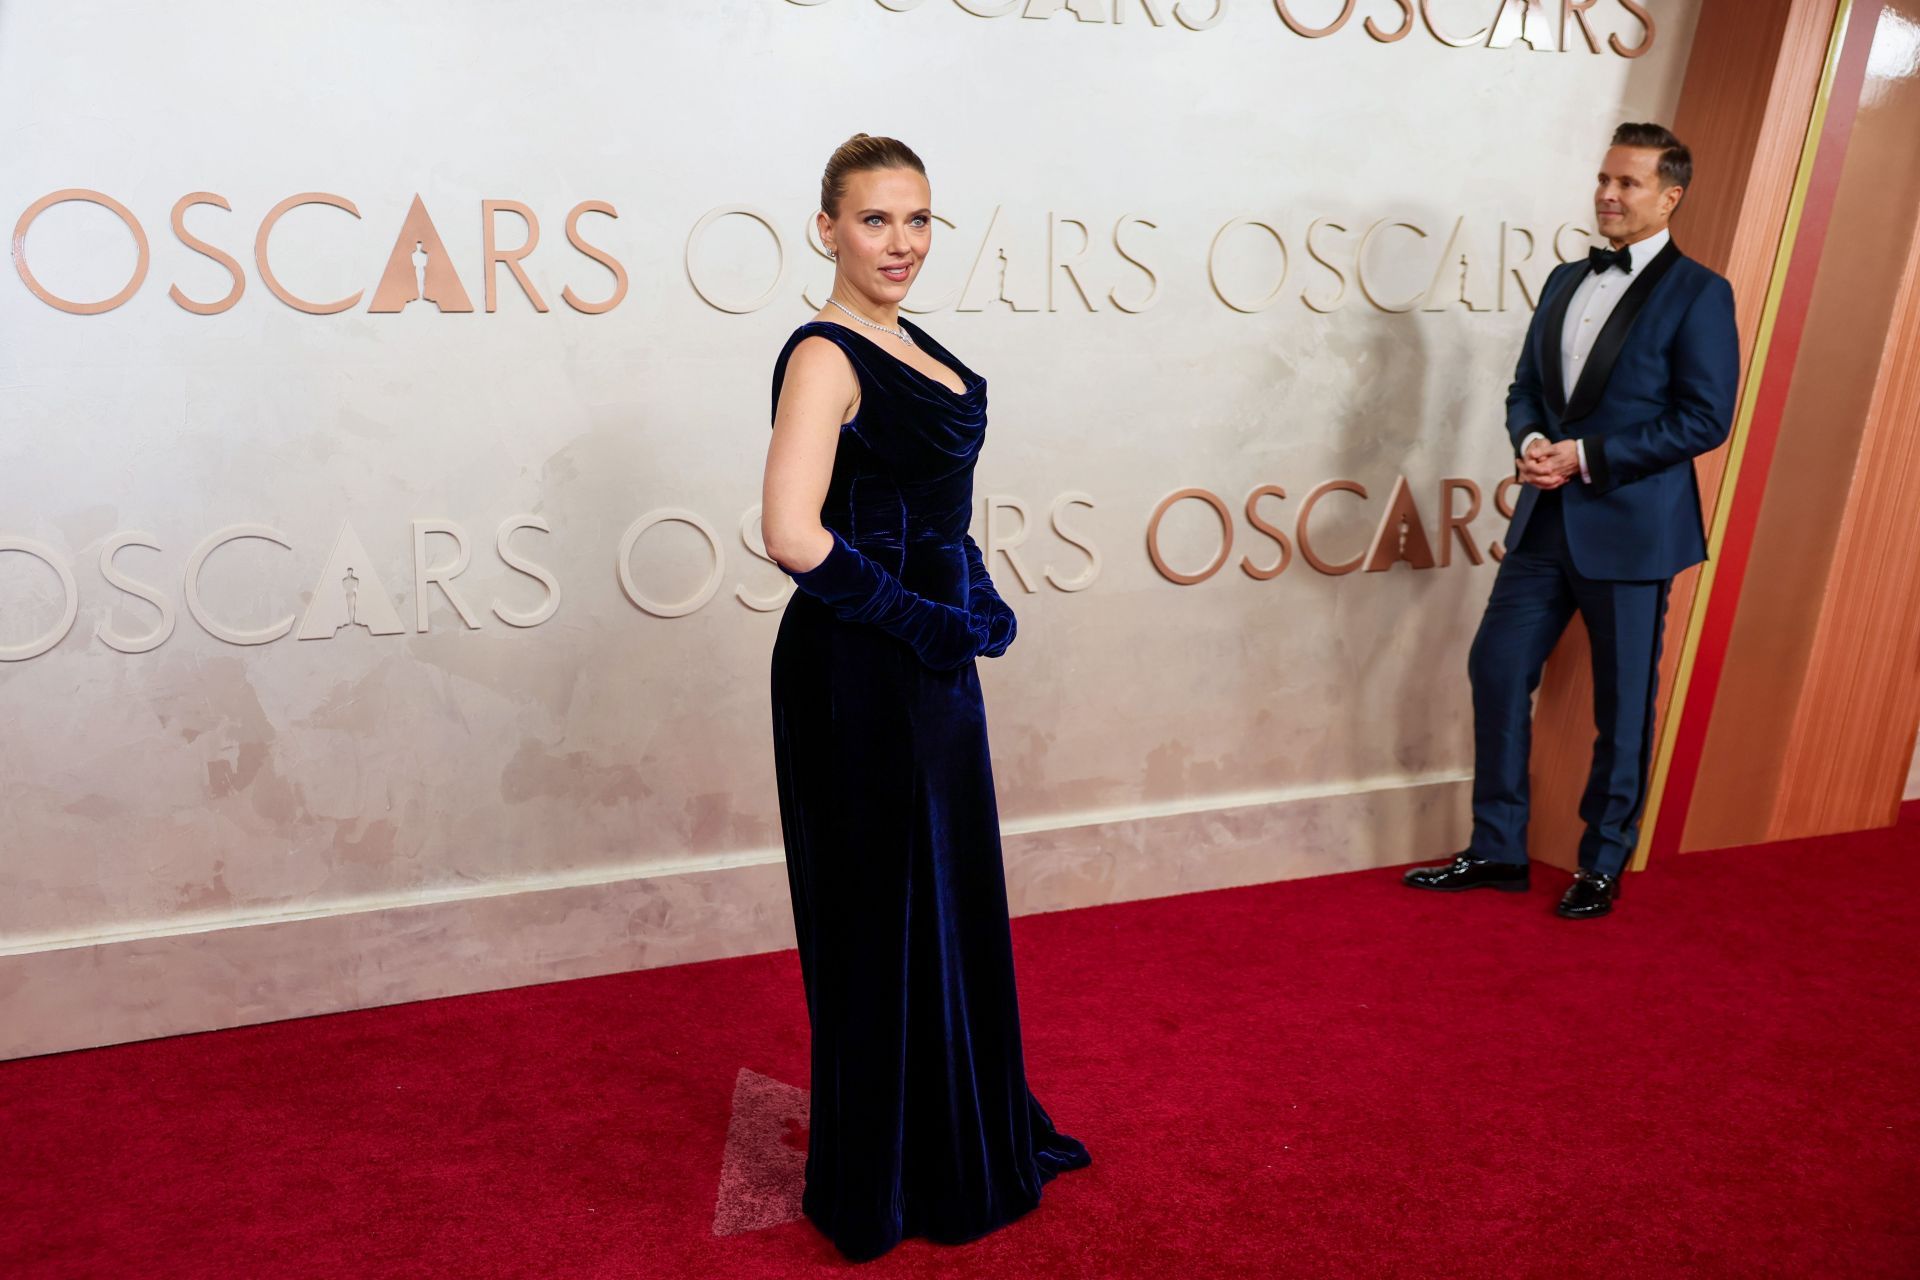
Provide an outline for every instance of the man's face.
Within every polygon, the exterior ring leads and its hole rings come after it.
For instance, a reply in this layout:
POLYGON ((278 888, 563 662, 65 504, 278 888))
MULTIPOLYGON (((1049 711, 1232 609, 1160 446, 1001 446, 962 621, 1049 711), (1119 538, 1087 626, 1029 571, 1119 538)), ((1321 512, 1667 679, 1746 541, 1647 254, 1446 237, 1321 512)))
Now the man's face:
POLYGON ((1663 187, 1658 170, 1660 149, 1616 146, 1609 148, 1598 176, 1594 201, 1598 232, 1617 246, 1648 238, 1665 228, 1684 191, 1678 186, 1663 187))

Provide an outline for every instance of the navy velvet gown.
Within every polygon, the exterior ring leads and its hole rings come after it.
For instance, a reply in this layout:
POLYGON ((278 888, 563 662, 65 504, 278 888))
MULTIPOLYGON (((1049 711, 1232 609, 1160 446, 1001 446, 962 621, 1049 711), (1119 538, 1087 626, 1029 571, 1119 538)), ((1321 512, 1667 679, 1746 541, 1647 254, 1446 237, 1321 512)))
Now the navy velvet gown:
MULTIPOLYGON (((871 625, 840 621, 820 600, 796 590, 783 615, 772 659, 773 731, 783 837, 812 1033, 812 1095, 804 1209, 850 1259, 874 1258, 911 1234, 955 1244, 988 1233, 1036 1206, 1046 1179, 1090 1162, 1083 1145, 1056 1132, 1025 1078, 994 787, 980 683, 973 661, 952 672, 928 669, 907 645, 871 625)), ((780 355, 772 383, 776 407, 791 351, 808 336, 823 336, 844 350, 860 381, 858 414, 841 431, 822 522, 921 595, 966 609, 970 583, 964 547, 972 504, 972 474, 985 432, 986 383, 916 327, 908 326, 916 342, 965 382, 958 394, 846 327, 814 321, 797 329, 780 355)))

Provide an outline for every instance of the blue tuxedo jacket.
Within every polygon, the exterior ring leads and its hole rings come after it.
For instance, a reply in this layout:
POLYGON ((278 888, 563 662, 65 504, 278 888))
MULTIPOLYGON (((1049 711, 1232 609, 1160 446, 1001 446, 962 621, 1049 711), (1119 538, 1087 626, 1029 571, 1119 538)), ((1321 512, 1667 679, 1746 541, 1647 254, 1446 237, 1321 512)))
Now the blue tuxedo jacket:
MULTIPOLYGON (((1739 373, 1739 351, 1732 288, 1725 278, 1681 254, 1672 241, 1641 269, 1603 327, 1575 387, 1563 387, 1561 340, 1571 296, 1589 268, 1585 259, 1562 265, 1549 274, 1507 397, 1507 427, 1517 456, 1522 441, 1536 430, 1555 441, 1583 440, 1591 483, 1575 478, 1560 489, 1568 550, 1579 574, 1600 580, 1664 580, 1706 559, 1706 542, 1693 459, 1725 442, 1735 413, 1739 373)), ((1540 490, 1524 485, 1505 542, 1516 547, 1540 496, 1540 490)))

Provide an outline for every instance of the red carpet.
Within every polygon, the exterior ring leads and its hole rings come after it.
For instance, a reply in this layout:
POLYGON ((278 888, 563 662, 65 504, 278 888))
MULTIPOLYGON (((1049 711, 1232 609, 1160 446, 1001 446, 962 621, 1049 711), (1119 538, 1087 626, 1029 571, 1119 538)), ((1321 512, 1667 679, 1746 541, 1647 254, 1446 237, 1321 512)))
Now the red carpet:
MULTIPOLYGON (((911 1241, 864 1276, 1920 1276, 1920 891, 1920 804, 1893 831, 1675 858, 1629 883, 1619 914, 1573 924, 1549 914, 1564 877, 1539 874, 1532 895, 1415 895, 1376 871, 1031 918, 1016 923, 1030 1076, 1057 1121, 1092 1147, 1096 1165, 1052 1183, 1039 1210, 989 1239, 954 1250, 911 1241)), ((786 953, 371 1010, 0 1064, 0 1276, 27 1277, 779 1277, 846 1268, 809 1226, 780 1220, 800 1133, 790 1113, 805 1076, 804 1016, 794 954, 786 953)))

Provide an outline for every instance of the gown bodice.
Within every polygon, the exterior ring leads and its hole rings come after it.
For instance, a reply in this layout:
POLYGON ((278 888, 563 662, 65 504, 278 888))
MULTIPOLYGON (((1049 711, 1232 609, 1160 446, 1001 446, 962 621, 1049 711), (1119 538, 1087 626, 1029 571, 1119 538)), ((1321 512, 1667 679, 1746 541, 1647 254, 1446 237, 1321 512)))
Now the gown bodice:
POLYGON ((791 353, 804 339, 818 336, 833 342, 847 357, 860 384, 860 400, 854 418, 842 426, 832 476, 821 514, 822 523, 898 577, 906 588, 943 603, 966 606, 968 573, 963 544, 972 514, 972 476, 986 430, 987 383, 917 326, 901 318, 917 345, 960 377, 966 389, 959 393, 887 352, 877 341, 837 323, 814 321, 797 328, 778 357, 773 377, 772 400, 776 411, 791 353))

